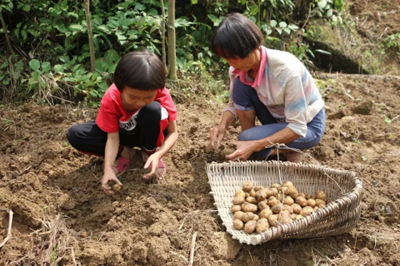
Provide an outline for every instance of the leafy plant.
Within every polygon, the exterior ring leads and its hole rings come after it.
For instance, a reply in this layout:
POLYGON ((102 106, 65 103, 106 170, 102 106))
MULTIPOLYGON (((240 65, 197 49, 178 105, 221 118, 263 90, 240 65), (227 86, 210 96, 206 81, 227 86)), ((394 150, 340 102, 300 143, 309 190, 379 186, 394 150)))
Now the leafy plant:
POLYGON ((400 33, 395 33, 397 34, 388 35, 390 36, 385 37, 384 42, 387 48, 388 48, 394 52, 396 53, 400 53, 400 33))

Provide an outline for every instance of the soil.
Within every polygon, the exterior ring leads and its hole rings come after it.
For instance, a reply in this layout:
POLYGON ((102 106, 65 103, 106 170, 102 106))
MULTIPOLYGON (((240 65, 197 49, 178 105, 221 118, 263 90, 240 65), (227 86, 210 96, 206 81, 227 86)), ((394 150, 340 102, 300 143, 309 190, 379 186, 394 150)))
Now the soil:
MULTIPOLYGON (((241 128, 236 124, 230 128, 222 148, 215 152, 208 149, 208 131, 219 122, 221 104, 191 100, 191 104, 177 103, 179 114, 178 120, 180 136, 175 146, 164 158, 167 168, 167 175, 163 180, 147 182, 142 179, 143 164, 139 155, 130 170, 120 177, 123 186, 121 192, 113 196, 107 196, 100 188, 103 159, 80 154, 67 143, 65 133, 72 124, 84 122, 96 118, 97 110, 65 105, 40 106, 33 103, 0 107, 0 244, 6 238, 9 224, 9 210, 13 209, 12 236, 0 249, 0 265, 189 265, 193 235, 197 232, 195 243, 193 265, 252 265, 400 265, 400 128, 400 78, 393 76, 334 75, 316 74, 327 108, 326 134, 320 144, 307 152, 305 163, 318 163, 333 168, 353 171, 360 175, 363 182, 362 209, 361 219, 350 233, 325 238, 293 240, 275 240, 256 246, 242 245, 227 233, 217 212, 207 179, 206 164, 214 161, 222 162, 226 152, 235 148, 234 142, 241 128)), ((369 39, 399 32, 399 0, 366 1, 353 1, 351 14, 362 19, 360 33, 369 39)), ((391 74, 400 72, 396 61, 391 74)))
POLYGON ((230 128, 223 148, 214 153, 207 148, 209 128, 217 124, 222 105, 204 103, 178 104, 180 137, 175 147, 164 157, 168 170, 166 178, 160 181, 145 182, 141 177, 143 164, 138 156, 131 170, 119 177, 123 184, 122 192, 114 196, 107 196, 100 188, 102 173, 102 159, 81 154, 68 145, 65 133, 71 125, 96 118, 97 110, 58 105, 54 106, 39 106, 32 103, 21 106, 5 106, 0 109, 2 131, 0 137, 0 243, 6 237, 9 223, 8 209, 13 209, 12 237, 0 250, 1 264, 18 265, 41 264, 45 261, 63 265, 73 265, 74 261, 83 265, 187 265, 190 258, 192 235, 197 232, 194 260, 195 265, 400 265, 400 252, 398 248, 400 237, 400 194, 398 189, 400 185, 400 79, 394 77, 320 74, 319 78, 327 108, 328 117, 325 136, 320 144, 307 152, 306 163, 318 162, 329 167, 354 171, 360 175, 363 182, 362 213, 360 221, 350 233, 321 239, 281 240, 268 242, 258 246, 242 245, 227 234, 217 213, 207 180, 206 163, 223 160, 225 150, 234 148, 234 141, 240 129, 238 125, 230 128))

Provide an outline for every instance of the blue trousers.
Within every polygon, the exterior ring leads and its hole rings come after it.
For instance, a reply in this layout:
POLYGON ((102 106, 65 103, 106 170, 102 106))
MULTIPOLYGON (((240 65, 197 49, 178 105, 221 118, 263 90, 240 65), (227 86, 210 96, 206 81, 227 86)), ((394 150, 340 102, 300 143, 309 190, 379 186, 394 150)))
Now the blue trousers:
MULTIPOLYGON (((251 128, 241 132, 238 138, 239 141, 249 141, 262 139, 272 135, 281 130, 287 127, 288 123, 284 122, 280 122, 272 116, 268 109, 258 98, 256 90, 250 86, 244 84, 238 79, 236 79, 234 84, 232 96, 235 105, 241 106, 245 111, 254 109, 256 116, 262 125, 251 128)), ((325 130, 325 123, 326 119, 325 112, 325 108, 322 108, 318 114, 307 125, 307 132, 305 137, 301 137, 287 144, 288 147, 302 150, 311 148, 317 145, 321 140, 325 130)), ((270 147, 261 151, 254 153, 251 157, 251 159, 263 159, 268 157, 271 152, 270 147)))

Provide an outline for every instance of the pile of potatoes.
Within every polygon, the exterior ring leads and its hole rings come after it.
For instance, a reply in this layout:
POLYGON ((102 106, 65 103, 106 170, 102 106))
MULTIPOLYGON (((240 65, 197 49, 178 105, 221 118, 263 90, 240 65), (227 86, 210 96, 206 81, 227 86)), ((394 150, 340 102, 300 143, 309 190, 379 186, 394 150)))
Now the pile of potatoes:
POLYGON ((268 188, 261 186, 254 186, 252 182, 247 182, 243 184, 242 190, 238 190, 235 194, 233 201, 233 206, 231 210, 233 214, 233 225, 235 229, 240 230, 244 229, 246 233, 250 234, 254 232, 261 233, 265 231, 270 227, 276 226, 279 224, 285 224, 302 218, 321 208, 325 207, 326 203, 326 194, 322 191, 316 191, 315 195, 300 193, 291 181, 285 181, 282 186, 279 184, 273 184, 268 188))

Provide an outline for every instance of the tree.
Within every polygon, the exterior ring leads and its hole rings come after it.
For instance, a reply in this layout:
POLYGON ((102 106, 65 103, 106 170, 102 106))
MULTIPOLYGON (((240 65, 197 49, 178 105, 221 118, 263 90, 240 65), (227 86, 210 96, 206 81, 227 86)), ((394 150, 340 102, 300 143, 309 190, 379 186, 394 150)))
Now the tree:
POLYGON ((164 68, 167 69, 166 64, 167 64, 166 59, 166 55, 165 38, 165 13, 164 4, 164 0, 161 0, 162 19, 161 22, 161 33, 162 51, 162 61, 164 65, 164 68))
MULTIPOLYGON (((7 3, 3 4, 0 4, 0 19, 4 35, 6 40, 7 46, 11 54, 15 53, 14 52, 14 51, 11 44, 7 30, 7 28, 3 17, 2 10, 7 10, 11 12, 11 9, 9 5, 6 5, 7 3)), ((12 6, 12 3, 11 4, 12 6)))
POLYGON ((169 76, 171 80, 176 80, 176 46, 175 25, 175 1, 173 0, 168 0, 168 52, 169 72, 169 76))
POLYGON ((91 26, 90 11, 90 0, 85 0, 85 11, 87 27, 89 43, 90 54, 91 72, 94 72, 95 70, 95 53, 93 39, 93 35, 91 26))

